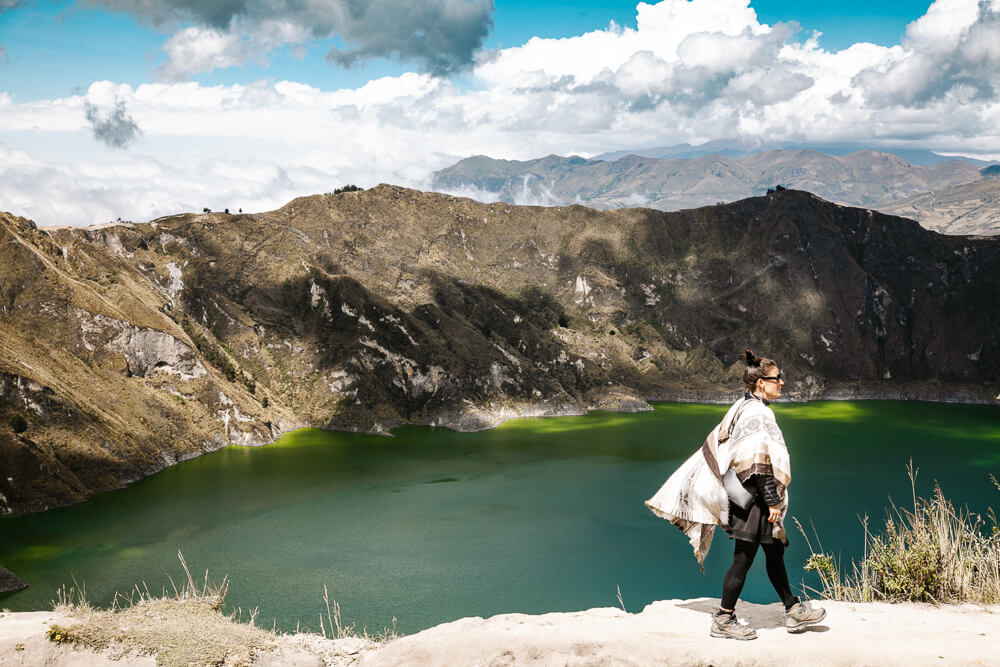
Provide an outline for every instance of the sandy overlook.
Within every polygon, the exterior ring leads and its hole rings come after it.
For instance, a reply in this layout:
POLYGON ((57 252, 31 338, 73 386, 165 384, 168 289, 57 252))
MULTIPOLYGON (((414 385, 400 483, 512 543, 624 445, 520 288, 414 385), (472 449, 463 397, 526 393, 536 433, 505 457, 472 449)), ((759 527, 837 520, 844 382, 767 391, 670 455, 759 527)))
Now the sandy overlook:
MULTIPOLYGON (((541 615, 507 614, 486 618, 464 618, 377 646, 355 639, 331 640, 299 635, 278 637, 273 650, 257 655, 252 664, 273 666, 312 665, 416 665, 437 666, 472 665, 830 665, 996 665, 996 648, 1000 630, 1000 606, 952 605, 822 602, 828 613, 827 620, 801 634, 787 634, 780 604, 760 605, 741 602, 736 611, 758 630, 759 639, 747 643, 708 637, 710 615, 718 604, 714 598, 657 601, 634 615, 613 607, 541 615)), ((51 623, 67 623, 73 620, 51 612, 6 613, 0 620, 0 665, 155 665, 157 660, 148 655, 113 661, 103 655, 49 642, 44 632, 51 623)))

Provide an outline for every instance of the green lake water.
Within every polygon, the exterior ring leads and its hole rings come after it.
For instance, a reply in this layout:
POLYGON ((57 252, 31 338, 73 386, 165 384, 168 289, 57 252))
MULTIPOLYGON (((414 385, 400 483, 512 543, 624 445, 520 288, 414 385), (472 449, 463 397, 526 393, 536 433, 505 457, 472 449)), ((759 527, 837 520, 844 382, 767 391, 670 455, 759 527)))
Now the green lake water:
MULTIPOLYGON (((717 595, 733 549, 726 533, 718 532, 702 575, 682 534, 642 505, 677 466, 698 447, 727 406, 657 404, 654 412, 641 414, 595 413, 582 417, 516 420, 490 431, 468 434, 423 427, 401 428, 393 438, 312 430, 294 433, 267 447, 231 447, 181 464, 123 490, 95 498, 84 504, 36 515, 0 518, 0 562, 30 584, 27 590, 2 597, 0 605, 14 610, 47 609, 60 585, 84 584, 89 601, 102 607, 138 584, 157 594, 184 576, 175 554, 181 549, 197 580, 230 576, 227 609, 259 607, 259 624, 290 630, 298 624, 318 631, 324 584, 342 607, 345 620, 377 631, 398 619, 399 630, 408 633, 455 618, 511 612, 538 613, 617 605, 618 586, 628 611, 639 611, 652 600, 717 595)), ((889 496, 904 506, 912 502, 906 462, 918 466, 917 493, 928 496, 936 479, 950 499, 977 512, 1000 507, 1000 495, 988 475, 1000 476, 1000 407, 864 401, 774 405, 792 459, 791 515, 817 530, 825 548, 849 560, 862 550, 861 514, 881 523, 889 496)), ((792 582, 817 583, 800 568, 807 554, 803 538, 789 523, 792 544, 785 558, 792 582)), ((774 597, 759 557, 742 596, 753 602, 771 602, 774 597)))

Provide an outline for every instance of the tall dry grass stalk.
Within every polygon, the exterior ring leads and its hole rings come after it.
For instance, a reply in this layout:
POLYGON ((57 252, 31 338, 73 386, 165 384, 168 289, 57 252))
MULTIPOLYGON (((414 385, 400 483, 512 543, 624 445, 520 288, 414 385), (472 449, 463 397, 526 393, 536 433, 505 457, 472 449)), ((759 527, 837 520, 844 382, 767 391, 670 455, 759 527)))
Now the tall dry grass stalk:
MULTIPOLYGON (((967 510, 957 510, 936 483, 930 499, 918 498, 915 489, 917 472, 911 461, 907 467, 913 500, 912 510, 900 508, 891 501, 883 531, 877 535, 870 530, 867 516, 862 518, 865 538, 863 558, 860 563, 852 561, 850 574, 844 574, 836 557, 824 551, 821 543, 817 541, 818 550, 814 548, 800 523, 795 520, 811 552, 803 569, 819 574, 821 588, 812 590, 825 598, 852 601, 916 601, 942 603, 965 602, 990 603, 1000 602, 1000 528, 994 509, 987 510, 988 521, 981 515, 967 510)), ((991 474, 992 483, 1000 490, 1000 482, 991 474)))
POLYGON ((356 624, 344 625, 341 608, 338 602, 330 599, 327 585, 323 585, 323 600, 327 610, 326 624, 320 612, 319 617, 321 634, 324 638, 333 639, 341 639, 349 637, 358 637, 378 643, 383 643, 390 640, 398 638, 397 623, 396 617, 392 617, 392 627, 383 629, 372 636, 364 627, 359 634, 356 629, 356 624))

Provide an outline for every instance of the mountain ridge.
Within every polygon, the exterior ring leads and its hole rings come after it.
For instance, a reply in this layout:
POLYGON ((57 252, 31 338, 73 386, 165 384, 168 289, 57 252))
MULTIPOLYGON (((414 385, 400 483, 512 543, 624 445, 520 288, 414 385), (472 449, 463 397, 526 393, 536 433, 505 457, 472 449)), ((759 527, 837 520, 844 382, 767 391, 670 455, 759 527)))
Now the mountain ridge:
MULTIPOLYGON (((611 162, 574 156, 566 158, 552 155, 529 161, 495 160, 486 156, 469 157, 433 174, 433 188, 486 201, 495 200, 528 204, 561 205, 579 203, 602 209, 643 206, 669 211, 735 201, 758 195, 777 185, 806 190, 832 202, 887 211, 896 202, 932 191, 980 180, 983 176, 980 168, 966 161, 951 160, 923 166, 912 165, 894 154, 864 150, 836 157, 813 149, 766 150, 735 158, 713 153, 686 158, 649 158, 631 154, 611 162)), ((963 230, 975 223, 966 218, 963 230)))
MULTIPOLYGON (((870 145, 842 143, 803 143, 738 139, 708 141, 698 145, 685 143, 666 146, 642 147, 606 152, 593 156, 593 160, 613 161, 630 154, 650 158, 692 158, 712 154, 716 154, 731 158, 741 158, 756 153, 777 150, 813 150, 833 156, 841 156, 865 150, 873 150, 870 145)), ((963 156, 949 156, 925 149, 876 147, 876 151, 897 156, 913 165, 928 166, 942 162, 956 159, 980 166, 995 164, 995 161, 984 160, 963 156)))
POLYGON ((368 191, 297 198, 276 211, 254 214, 194 213, 96 228, 39 228, 23 218, 0 213, 0 455, 12 471, 0 484, 0 509, 5 512, 36 511, 84 499, 229 443, 264 444, 301 425, 382 433, 402 424, 427 424, 465 430, 487 428, 515 416, 581 414, 590 409, 644 410, 648 400, 727 401, 739 385, 738 352, 748 345, 781 361, 790 399, 883 398, 992 402, 1000 386, 999 288, 991 269, 1000 264, 998 239, 941 236, 903 219, 828 203, 804 191, 781 191, 731 204, 671 213, 656 210, 523 207, 381 185, 368 191), (7 427, 15 413, 26 419, 26 430, 7 427))

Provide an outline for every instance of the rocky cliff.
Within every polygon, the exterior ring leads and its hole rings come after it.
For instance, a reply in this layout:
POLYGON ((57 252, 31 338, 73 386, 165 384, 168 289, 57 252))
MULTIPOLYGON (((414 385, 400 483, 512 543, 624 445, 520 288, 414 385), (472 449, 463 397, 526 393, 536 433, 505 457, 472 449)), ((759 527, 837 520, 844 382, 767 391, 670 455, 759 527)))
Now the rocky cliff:
POLYGON ((738 383, 737 352, 747 345, 782 362, 791 399, 871 397, 990 402, 999 390, 1000 240, 939 236, 908 220, 831 204, 805 192, 784 191, 727 205, 670 213, 644 209, 536 208, 478 202, 384 185, 368 191, 300 198, 273 212, 258 214, 185 214, 139 224, 40 229, 22 218, 0 213, 0 508, 5 512, 35 511, 83 499, 228 443, 265 443, 284 431, 304 425, 381 432, 407 422, 467 429, 487 428, 510 416, 579 413, 592 408, 639 410, 648 399, 728 400, 738 383))

